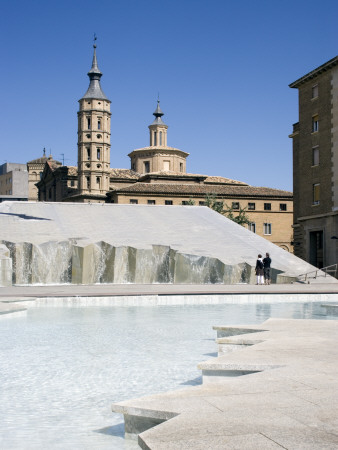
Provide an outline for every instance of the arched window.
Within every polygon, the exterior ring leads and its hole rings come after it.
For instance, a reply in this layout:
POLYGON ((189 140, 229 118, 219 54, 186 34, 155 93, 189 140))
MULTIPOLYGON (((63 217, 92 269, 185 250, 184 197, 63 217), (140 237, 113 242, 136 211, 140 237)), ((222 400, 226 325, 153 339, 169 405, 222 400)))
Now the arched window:
POLYGON ((160 134, 159 139, 159 145, 162 146, 162 131, 160 131, 159 136, 160 134))

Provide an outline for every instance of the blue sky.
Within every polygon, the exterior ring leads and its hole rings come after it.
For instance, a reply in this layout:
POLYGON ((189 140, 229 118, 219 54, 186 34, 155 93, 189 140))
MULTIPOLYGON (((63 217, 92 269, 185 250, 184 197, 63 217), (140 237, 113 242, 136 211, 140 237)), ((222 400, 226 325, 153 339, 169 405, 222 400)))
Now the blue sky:
POLYGON ((103 74, 101 86, 112 103, 111 167, 130 168, 128 153, 149 143, 148 130, 159 92, 165 121, 168 125, 168 144, 190 153, 187 162, 187 172, 223 176, 240 180, 253 185, 292 190, 292 143, 288 136, 298 115, 297 91, 288 87, 290 83, 338 54, 338 1, 323 0, 319 3, 312 0, 236 0, 180 0, 155 1, 145 0, 113 0, 33 1, 12 0, 0 6, 0 20, 2 44, 0 124, 1 128, 0 164, 6 161, 24 163, 41 155, 44 147, 57 159, 65 158, 65 164, 77 165, 77 103, 88 87, 87 73, 91 66, 93 33, 98 35, 97 47, 98 63, 103 74))

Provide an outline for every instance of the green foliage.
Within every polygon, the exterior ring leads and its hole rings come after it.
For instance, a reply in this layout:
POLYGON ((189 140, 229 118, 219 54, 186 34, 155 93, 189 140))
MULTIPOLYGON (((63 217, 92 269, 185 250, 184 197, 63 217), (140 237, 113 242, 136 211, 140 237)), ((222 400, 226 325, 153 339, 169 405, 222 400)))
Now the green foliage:
POLYGON ((250 223, 250 219, 246 216, 246 208, 240 208, 235 210, 223 202, 218 200, 216 194, 207 194, 205 197, 205 206, 207 206, 231 220, 243 226, 250 223))
MULTIPOLYGON (((194 206, 195 204, 195 200, 194 200, 191 198, 190 198, 185 205, 188 206, 186 205, 190 206, 194 206)), ((183 202, 182 203, 183 205, 183 202)))
POLYGON ((221 214, 223 214, 224 206, 223 201, 219 201, 217 198, 216 194, 206 194, 204 201, 205 202, 205 206, 207 206, 217 212, 221 214))
POLYGON ((246 208, 240 208, 236 211, 237 215, 234 215, 234 211, 233 208, 225 204, 225 208, 226 208, 222 214, 224 215, 231 220, 232 220, 240 225, 245 226, 243 225, 248 224, 250 223, 250 219, 247 217, 246 212, 246 208))

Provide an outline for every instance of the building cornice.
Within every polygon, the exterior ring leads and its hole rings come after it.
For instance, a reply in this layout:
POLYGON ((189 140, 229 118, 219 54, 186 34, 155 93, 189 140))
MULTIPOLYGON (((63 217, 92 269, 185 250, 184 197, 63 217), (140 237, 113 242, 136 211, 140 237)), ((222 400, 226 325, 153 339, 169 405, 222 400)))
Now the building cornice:
POLYGON ((336 56, 322 65, 313 70, 297 80, 290 84, 289 85, 290 88, 297 88, 301 85, 312 79, 316 78, 320 74, 329 70, 335 66, 338 65, 338 56, 336 56))
POLYGON ((141 148, 137 149, 134 149, 130 154, 129 152, 128 156, 131 157, 137 154, 148 153, 157 153, 162 152, 170 154, 178 154, 178 153, 185 157, 189 156, 189 153, 188 153, 176 148, 164 146, 150 146, 148 147, 141 148))
POLYGON ((301 217, 297 218, 297 221, 304 221, 312 219, 318 219, 327 217, 331 217, 337 215, 338 215, 338 211, 332 211, 334 212, 329 212, 327 213, 314 215, 306 216, 301 217))

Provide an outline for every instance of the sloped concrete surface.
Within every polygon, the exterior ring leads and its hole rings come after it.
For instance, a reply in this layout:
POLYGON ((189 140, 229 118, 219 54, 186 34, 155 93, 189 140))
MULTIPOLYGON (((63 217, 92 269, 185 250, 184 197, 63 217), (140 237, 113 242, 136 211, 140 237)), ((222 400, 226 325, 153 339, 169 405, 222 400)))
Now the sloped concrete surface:
POLYGON ((331 321, 270 319, 260 326, 242 327, 251 329, 251 333, 235 335, 235 329, 230 327, 217 327, 217 332, 224 335, 217 340, 233 344, 248 339, 254 344, 199 364, 202 371, 206 368, 217 373, 216 380, 203 380, 203 385, 186 389, 122 402, 113 405, 113 411, 125 414, 127 436, 137 437, 142 449, 163 450, 192 449, 196 450, 213 449, 338 449, 338 396, 337 357, 338 321, 331 321), (253 366, 262 371, 242 376, 227 376, 227 370, 251 370, 253 366), (159 425, 148 428, 151 419, 162 421, 159 425), (147 417, 148 422, 143 422, 143 417, 147 417))
MULTIPOLYGON (((269 252, 272 259, 273 277, 283 273, 288 282, 298 275, 316 270, 309 264, 206 207, 184 206, 169 206, 22 202, 2 202, 0 206, 0 242, 9 249, 13 262, 14 284, 54 284, 69 282, 86 284, 103 282, 126 283, 222 283, 231 284, 242 281, 254 283, 254 269, 258 253, 269 252)), ((326 277, 325 282, 338 282, 331 277, 326 277)))

